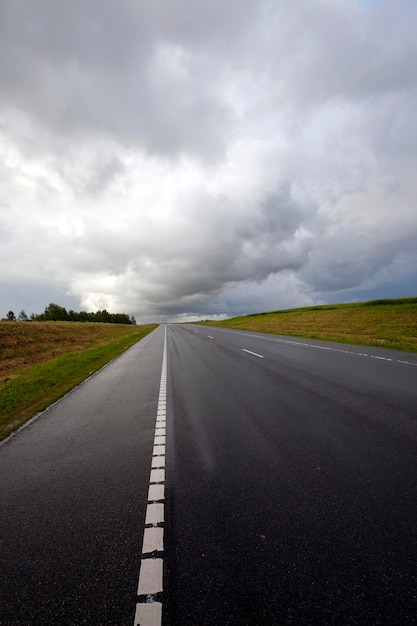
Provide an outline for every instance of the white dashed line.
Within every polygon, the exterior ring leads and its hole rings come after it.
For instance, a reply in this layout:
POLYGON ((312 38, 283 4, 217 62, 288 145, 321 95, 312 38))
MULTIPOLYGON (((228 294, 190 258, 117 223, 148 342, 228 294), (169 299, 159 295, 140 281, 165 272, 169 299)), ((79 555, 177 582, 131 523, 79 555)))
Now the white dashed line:
POLYGON ((247 353, 251 354, 255 356, 263 359, 265 357, 259 354, 246 349, 243 349, 241 350, 247 353))
POLYGON ((160 468, 165 467, 165 456, 159 455, 158 456, 154 456, 152 459, 152 463, 151 467, 154 468, 160 468))
POLYGON ((165 473, 164 469, 152 469, 150 473, 150 484, 156 484, 165 482, 165 473))
POLYGON ((146 525, 151 524, 153 525, 164 522, 164 503, 150 503, 147 507, 145 522, 146 525))
MULTIPOLYGON (((327 346, 323 346, 306 342, 299 341, 292 339, 287 340, 276 337, 262 336, 262 333, 251 333, 235 330, 219 328, 217 331, 226 333, 231 332, 236 335, 239 335, 253 339, 253 335, 259 335, 255 338, 260 341, 265 341, 275 343, 279 343, 307 348, 314 348, 365 358, 369 358, 386 361, 395 364, 399 364, 413 367, 417 367, 417 362, 402 359, 383 357, 363 352, 357 352, 353 350, 344 349, 327 346)), ((244 351, 251 352, 246 350, 244 351)))
POLYGON ((165 506, 164 502, 165 494, 165 469, 166 436, 165 438, 167 379, 167 330, 165 326, 163 358, 153 447, 144 533, 137 593, 138 597, 134 621, 134 626, 162 626, 162 604, 158 595, 163 592, 163 557, 164 547, 163 540, 164 536, 165 506))
POLYGON ((162 619, 162 604, 158 602, 147 604, 137 604, 134 626, 160 626, 162 619))
POLYGON ((150 528, 145 528, 144 535, 142 552, 143 554, 155 552, 163 552, 163 533, 164 529, 161 527, 152 527, 150 528))
MULTIPOLYGON (((163 588, 163 561, 160 557, 154 559, 150 558, 148 559, 142 559, 138 587, 138 594, 139 596, 143 595, 148 596, 162 592, 163 588)), ((140 626, 145 626, 141 622, 140 626)))
POLYGON ((149 487, 148 497, 148 501, 152 502, 153 501, 163 500, 164 498, 164 484, 151 484, 149 487))

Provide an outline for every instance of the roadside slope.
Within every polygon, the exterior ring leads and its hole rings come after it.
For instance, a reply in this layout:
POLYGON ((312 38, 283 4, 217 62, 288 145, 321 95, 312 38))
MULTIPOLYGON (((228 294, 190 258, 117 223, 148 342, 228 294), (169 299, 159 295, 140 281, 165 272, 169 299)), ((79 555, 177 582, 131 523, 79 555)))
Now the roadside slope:
POLYGON ((6 322, 0 324, 0 441, 29 419, 44 409, 153 330, 157 325, 146 325, 138 326, 92 323, 55 322, 24 322, 16 323, 6 322))
POLYGON ((363 345, 380 346, 385 348, 417 352, 417 297, 394 300, 381 300, 359 303, 336 305, 329 305, 263 313, 228 319, 223 321, 204 322, 209 325, 252 331, 302 337, 363 345))

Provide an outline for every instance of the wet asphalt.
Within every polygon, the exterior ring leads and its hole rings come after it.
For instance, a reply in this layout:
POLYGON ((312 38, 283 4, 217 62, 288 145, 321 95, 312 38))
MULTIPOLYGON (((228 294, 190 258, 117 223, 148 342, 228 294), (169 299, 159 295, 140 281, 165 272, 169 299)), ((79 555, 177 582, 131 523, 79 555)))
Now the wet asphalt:
POLYGON ((141 547, 162 360, 163 330, 158 328, 43 414, 0 448, 0 625, 64 625, 133 624, 141 547))
MULTIPOLYGON (((168 366, 166 495, 163 610, 164 626, 314 624, 408 625, 417 623, 417 355, 196 326, 168 325, 168 366)), ((162 326, 59 402, 0 447, 0 625, 132 625, 134 613, 162 359, 164 331, 162 326)))
POLYGON ((172 413, 168 420, 167 583, 166 623, 175 625, 218 624, 242 626, 293 624, 345 625, 417 624, 417 356, 350 346, 188 326, 170 328, 168 347, 172 413))

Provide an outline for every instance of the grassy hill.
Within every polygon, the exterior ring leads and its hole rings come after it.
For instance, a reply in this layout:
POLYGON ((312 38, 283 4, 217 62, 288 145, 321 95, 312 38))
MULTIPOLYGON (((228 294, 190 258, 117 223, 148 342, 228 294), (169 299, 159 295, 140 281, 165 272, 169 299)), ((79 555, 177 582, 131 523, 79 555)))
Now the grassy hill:
POLYGON ((0 441, 37 413, 44 409, 86 378, 153 330, 157 325, 127 325, 96 323, 59 322, 0 322, 0 441))
POLYGON ((206 324, 250 331, 269 333, 375 346, 382 346, 386 348, 417 352, 417 298, 404 298, 406 299, 376 300, 367 302, 335 305, 327 305, 269 312, 233 318, 219 322, 206 322, 206 324))

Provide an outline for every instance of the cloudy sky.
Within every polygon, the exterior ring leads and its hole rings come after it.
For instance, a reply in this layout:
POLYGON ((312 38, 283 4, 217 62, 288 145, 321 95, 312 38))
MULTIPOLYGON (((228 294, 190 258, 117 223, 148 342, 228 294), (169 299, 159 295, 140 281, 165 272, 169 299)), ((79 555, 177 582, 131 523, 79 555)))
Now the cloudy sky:
POLYGON ((51 302, 77 310, 125 312, 140 321, 158 321, 232 315, 321 303, 417 295, 417 4, 415 0, 75 0, 0 0, 0 318, 10 310, 39 313, 51 302))

